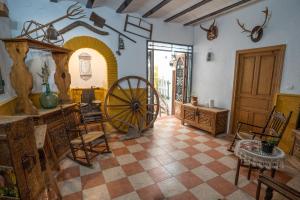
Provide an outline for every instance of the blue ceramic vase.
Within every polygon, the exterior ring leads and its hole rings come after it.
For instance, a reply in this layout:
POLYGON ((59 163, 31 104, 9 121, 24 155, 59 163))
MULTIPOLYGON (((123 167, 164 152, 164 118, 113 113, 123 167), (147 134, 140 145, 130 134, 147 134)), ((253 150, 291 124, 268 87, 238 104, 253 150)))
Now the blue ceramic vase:
POLYGON ((46 109, 55 108, 58 104, 58 97, 55 93, 51 92, 50 88, 49 83, 45 83, 46 89, 46 91, 42 93, 39 99, 41 106, 46 109))

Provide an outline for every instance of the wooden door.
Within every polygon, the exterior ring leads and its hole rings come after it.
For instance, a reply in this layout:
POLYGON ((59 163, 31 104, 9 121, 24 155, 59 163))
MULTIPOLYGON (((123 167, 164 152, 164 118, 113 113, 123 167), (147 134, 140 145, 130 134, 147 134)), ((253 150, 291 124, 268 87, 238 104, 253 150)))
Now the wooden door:
POLYGON ((280 86, 283 62, 284 59, 285 45, 281 45, 279 46, 267 47, 263 48, 238 51, 236 55, 236 61, 235 82, 232 108, 231 129, 231 133, 235 132, 238 121, 261 126, 265 125, 268 115, 274 104, 274 98, 276 93, 279 92, 280 86))
POLYGON ((175 73, 174 92, 174 114, 177 118, 181 119, 181 109, 184 102, 185 104, 186 100, 186 95, 187 75, 187 70, 186 55, 184 54, 177 54, 176 57, 176 61, 174 62, 175 68, 175 73))

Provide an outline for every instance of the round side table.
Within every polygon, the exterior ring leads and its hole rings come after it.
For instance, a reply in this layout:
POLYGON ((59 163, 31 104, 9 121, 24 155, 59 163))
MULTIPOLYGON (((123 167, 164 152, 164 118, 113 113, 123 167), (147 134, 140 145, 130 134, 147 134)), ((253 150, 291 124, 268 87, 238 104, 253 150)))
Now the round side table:
MULTIPOLYGON (((267 169, 271 170, 271 177, 273 178, 277 169, 282 168, 284 167, 285 153, 278 147, 274 147, 273 153, 269 154, 263 152, 261 146, 261 141, 257 140, 241 140, 239 141, 238 141, 235 147, 234 153, 238 158, 236 173, 235 181, 235 185, 239 184, 238 183, 240 167, 243 166, 249 166, 248 179, 250 179, 251 167, 255 167, 260 169, 260 173, 264 173, 262 172, 267 169), (245 162, 248 165, 244 165, 245 162)), ((268 195, 272 195, 272 189, 267 187, 267 191, 268 195)))

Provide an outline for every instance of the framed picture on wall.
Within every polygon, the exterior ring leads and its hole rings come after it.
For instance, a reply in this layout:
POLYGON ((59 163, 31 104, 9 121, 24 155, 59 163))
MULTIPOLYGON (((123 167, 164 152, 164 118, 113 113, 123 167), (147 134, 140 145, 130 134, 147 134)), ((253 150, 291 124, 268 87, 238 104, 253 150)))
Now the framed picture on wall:
POLYGON ((81 79, 86 80, 90 79, 92 77, 91 60, 92 59, 90 55, 87 53, 81 53, 79 56, 79 63, 80 75, 81 79))
POLYGON ((2 79, 1 70, 1 66, 0 69, 0 94, 4 94, 4 80, 2 79))

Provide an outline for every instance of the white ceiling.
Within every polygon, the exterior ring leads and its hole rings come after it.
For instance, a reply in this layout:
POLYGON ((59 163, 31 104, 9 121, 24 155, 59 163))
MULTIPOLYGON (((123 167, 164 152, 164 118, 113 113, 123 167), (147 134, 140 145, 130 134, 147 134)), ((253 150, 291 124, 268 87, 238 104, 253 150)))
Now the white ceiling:
MULTIPOLYGON (((174 22, 184 24, 191 21, 196 19, 207 15, 218 10, 231 5, 242 0, 212 0, 206 3, 199 7, 187 13, 176 18, 169 22, 174 22)), ((171 1, 149 16, 149 18, 158 18, 164 20, 204 0, 171 0, 171 1)), ((133 0, 125 9, 122 13, 137 13, 141 16, 161 2, 163 0, 133 0)), ((100 7, 104 6, 109 7, 115 10, 117 10, 124 0, 95 0, 93 7, 100 7)), ((243 6, 246 6, 250 4, 260 0, 250 0, 250 2, 244 4, 243 6)), ((74 0, 83 3, 88 1, 86 0, 74 0)))

